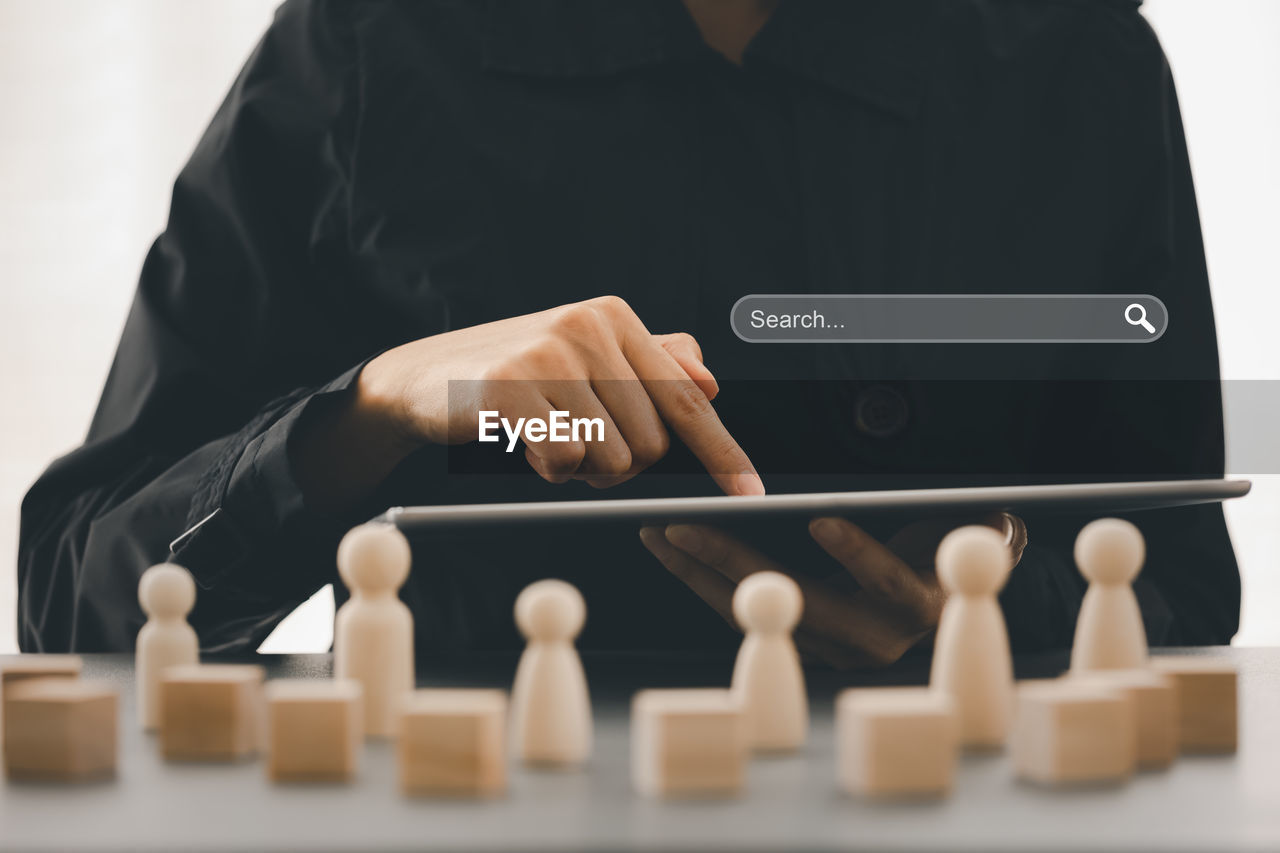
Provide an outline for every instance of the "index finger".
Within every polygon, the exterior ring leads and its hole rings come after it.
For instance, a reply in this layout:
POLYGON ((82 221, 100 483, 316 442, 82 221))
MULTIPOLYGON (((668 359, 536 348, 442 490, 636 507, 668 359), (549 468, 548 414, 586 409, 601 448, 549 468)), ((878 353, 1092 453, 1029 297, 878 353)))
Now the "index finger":
POLYGON ((763 483, 750 460, 720 420, 706 395, 667 351, 653 341, 647 331, 641 340, 634 336, 624 344, 623 352, 637 374, 662 418, 701 463, 727 495, 763 495, 765 491, 763 483))

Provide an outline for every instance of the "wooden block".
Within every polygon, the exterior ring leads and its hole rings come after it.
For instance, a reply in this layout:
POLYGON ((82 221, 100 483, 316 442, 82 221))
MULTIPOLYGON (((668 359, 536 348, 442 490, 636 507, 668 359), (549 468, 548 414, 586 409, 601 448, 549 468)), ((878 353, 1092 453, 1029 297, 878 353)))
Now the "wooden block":
POLYGON ((82 668, 82 659, 75 655, 23 655, 12 659, 0 667, 0 749, 3 749, 5 739, 4 708, 10 686, 33 678, 79 678, 82 668))
POLYGON ((0 667, 0 690, 7 699, 9 686, 26 679, 59 677, 66 678, 78 678, 81 674, 83 662, 78 655, 22 655, 12 659, 0 667))
POLYGON ((1222 659, 1192 656, 1152 657, 1152 668, 1173 680, 1177 693, 1179 742, 1182 751, 1189 753, 1234 753, 1237 748, 1237 674, 1234 665, 1222 659))
POLYGON ((197 664, 170 667, 161 678, 161 748, 165 759, 181 761, 231 761, 251 757, 259 751, 263 738, 263 668, 256 665, 197 664))
POLYGON ((1137 753, 1132 701, 1125 692, 1064 679, 1018 685, 1012 748, 1012 760, 1018 776, 1029 781, 1050 785, 1114 782, 1126 780, 1135 770, 1137 753))
POLYGON ((275 782, 341 782, 353 778, 358 768, 359 752, 363 741, 362 692, 360 683, 353 680, 273 680, 266 685, 268 725, 267 774, 275 782))
POLYGON ((837 758, 840 781, 845 790, 853 794, 880 797, 937 796, 946 793, 950 788, 959 750, 959 721, 954 700, 943 691, 921 688, 866 688, 844 690, 837 698, 837 758))
POLYGON ((398 745, 400 781, 403 792, 414 795, 490 796, 502 793, 506 787, 506 727, 507 697, 504 691, 483 689, 422 689, 412 692, 404 702, 400 715, 398 745))
POLYGON ((742 709, 727 689, 684 689, 680 690, 647 690, 637 693, 632 702, 632 782, 639 792, 653 796, 725 796, 739 793, 743 786, 748 754, 746 721, 742 709))
POLYGON ((1134 717, 1138 768, 1145 769, 1164 769, 1171 765, 1178 752, 1177 691, 1173 681, 1155 670, 1145 669, 1120 669, 1074 672, 1066 676, 1074 681, 1123 692, 1131 699, 1134 717))
POLYGON ((5 757, 5 772, 11 779, 66 782, 94 780, 113 776, 116 770, 118 729, 118 697, 114 688, 102 683, 56 677, 24 680, 8 688, 6 721, 9 737, 5 757))

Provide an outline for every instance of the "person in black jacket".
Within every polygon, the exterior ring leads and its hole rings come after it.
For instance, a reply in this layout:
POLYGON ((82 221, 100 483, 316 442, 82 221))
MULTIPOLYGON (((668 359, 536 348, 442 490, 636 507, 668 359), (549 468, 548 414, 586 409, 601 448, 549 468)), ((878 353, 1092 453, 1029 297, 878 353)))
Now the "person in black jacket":
MULTIPOLYGON (((1169 67, 1135 3, 1118 0, 901 0, 428 2, 289 0, 246 65, 174 186, 169 224, 149 253, 113 366, 84 445, 51 465, 23 501, 19 569, 20 646, 26 651, 129 650, 143 619, 135 595, 140 572, 169 556, 192 569, 201 590, 192 619, 206 651, 251 651, 295 605, 335 578, 333 552, 344 530, 391 505, 769 491, 1222 475, 1223 441, 1213 317, 1192 182, 1169 67), (749 345, 728 329, 729 308, 744 293, 1153 293, 1176 320, 1152 345, 749 345), (551 406, 610 417, 609 441, 511 454, 474 440, 477 411, 544 416, 551 406)), ((922 520, 903 529, 829 518, 800 531, 676 529, 523 530, 452 535, 415 543, 415 568, 405 591, 423 653, 515 647, 509 607, 525 582, 552 574, 580 585, 592 610, 582 645, 600 648, 728 648, 735 635, 717 616, 741 574, 767 564, 805 576, 810 599, 800 637, 812 656, 838 665, 887 664, 927 640, 940 604, 931 549, 956 520, 922 520)), ((1218 505, 1134 514, 1149 542, 1149 563, 1137 586, 1152 643, 1226 643, 1238 627, 1239 575, 1218 505)), ((1068 645, 1084 585, 1070 563, 1071 542, 1085 518, 983 518, 1008 529, 1019 562, 1002 597, 1015 650, 1068 645)))

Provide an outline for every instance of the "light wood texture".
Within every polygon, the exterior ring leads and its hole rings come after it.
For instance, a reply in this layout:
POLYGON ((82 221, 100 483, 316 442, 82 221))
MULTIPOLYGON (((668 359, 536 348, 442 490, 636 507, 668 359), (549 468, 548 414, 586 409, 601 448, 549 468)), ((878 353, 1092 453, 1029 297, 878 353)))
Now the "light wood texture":
POLYGON ((115 688, 107 684, 63 678, 32 678, 10 686, 7 699, 5 768, 8 778, 19 780, 71 782, 107 778, 115 775, 118 744, 118 698, 115 688))
POLYGON ((186 569, 175 564, 166 563, 150 567, 141 577, 138 590, 139 602, 149 618, 138 634, 135 651, 137 702, 139 723, 144 730, 153 730, 160 725, 160 679, 167 667, 199 663, 198 636, 186 620, 195 603, 196 587, 193 578, 186 569))
POLYGON ((878 797, 926 797, 943 795, 950 790, 959 751, 957 714, 954 701, 949 694, 930 688, 856 688, 840 692, 836 704, 837 770, 841 786, 851 794, 878 797))
POLYGON ((161 677, 161 717, 160 738, 162 753, 166 759, 181 761, 232 761, 252 757, 260 750, 264 736, 263 667, 254 665, 206 664, 169 667, 161 677))
POLYGON ((0 752, 4 748, 7 726, 4 721, 5 717, 4 710, 11 686, 27 680, 38 678, 79 678, 83 665, 82 659, 75 655, 26 655, 12 659, 0 668, 0 752))
POLYGON ((504 793, 507 781, 507 753, 505 741, 507 698, 503 691, 482 689, 424 689, 412 692, 405 701, 401 716, 398 749, 400 784, 406 794, 424 796, 488 797, 504 793))
POLYGON ((1131 701, 1134 718, 1138 768, 1149 770, 1166 769, 1173 761, 1179 752, 1177 689, 1171 679, 1150 668, 1136 669, 1112 669, 1069 673, 1068 678, 1074 681, 1125 693, 1131 701))
POLYGON ((1237 748, 1238 726, 1238 699, 1237 674, 1234 665, 1227 661, 1201 657, 1157 657, 1152 659, 1152 668, 1173 680, 1177 693, 1179 746, 1184 753, 1234 753, 1237 748))
POLYGON ((527 644, 519 662, 512 690, 511 709, 513 752, 527 763, 567 766, 582 764, 591 755, 593 734, 593 720, 587 683, 580 659, 573 642, 582 629, 586 615, 585 603, 577 588, 559 579, 534 582, 520 593, 515 604, 515 620, 527 644))
POLYGON ((791 751, 803 746, 808 734, 808 703, 804 675, 792 636, 803 609, 803 595, 795 581, 779 572, 764 571, 751 575, 738 585, 733 598, 733 613, 745 636, 734 666, 731 689, 735 699, 743 707, 749 748, 762 751, 791 751))
POLYGON ((352 779, 358 771, 359 757, 364 737, 360 683, 349 680, 297 680, 273 680, 265 686, 268 726, 266 769, 268 777, 274 782, 343 782, 352 779))
POLYGON ((661 797, 721 797, 739 794, 744 783, 748 753, 744 713, 730 691, 721 689, 641 690, 633 699, 631 716, 632 774, 634 787, 642 794, 661 797))
POLYGON ((352 597, 336 613, 334 643, 334 674, 336 679, 350 679, 361 683, 365 734, 374 737, 394 736, 401 702, 414 689, 413 619, 408 607, 398 599, 397 592, 408 578, 411 561, 410 545, 402 533, 391 524, 369 523, 354 528, 346 534, 339 546, 337 560, 340 574, 352 597))
POLYGON ((939 579, 949 595, 938 626, 929 685, 947 693, 955 700, 960 726, 960 740, 962 747, 982 750, 1000 748, 1006 740, 1013 711, 1013 669, 1006 625, 996 596, 1011 571, 1011 558, 1005 539, 999 532, 984 526, 966 526, 950 532, 939 545, 935 562, 939 579))
POLYGON ((1072 651, 1071 670, 1130 669, 1145 666, 1148 654, 1145 630, 1139 606, 1131 585, 1145 561, 1145 542, 1140 531, 1130 522, 1114 518, 1103 518, 1086 525, 1078 535, 1074 549, 1076 563, 1089 584, 1078 618, 1072 651))
POLYGON ((1012 761, 1018 778, 1049 786, 1112 783, 1128 780, 1136 768, 1137 750, 1132 701, 1124 691, 1102 688, 1068 678, 1024 683, 1018 687, 1016 720, 1011 742, 1012 761))

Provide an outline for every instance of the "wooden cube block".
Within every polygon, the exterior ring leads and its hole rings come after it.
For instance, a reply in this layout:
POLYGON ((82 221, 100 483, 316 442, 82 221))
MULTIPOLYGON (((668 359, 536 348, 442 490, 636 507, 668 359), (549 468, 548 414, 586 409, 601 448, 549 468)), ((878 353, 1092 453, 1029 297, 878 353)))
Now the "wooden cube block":
POLYGON ((1092 684, 1101 688, 1124 692, 1131 700, 1134 718, 1138 768, 1146 769, 1164 769, 1171 765, 1178 752, 1177 691, 1172 680, 1152 669, 1118 669, 1074 672, 1066 677, 1079 682, 1092 684))
POLYGON ((167 668, 161 680, 161 748, 165 759, 183 761, 230 761, 252 757, 261 747, 264 726, 263 689, 264 669, 256 665, 214 664, 193 664, 167 668))
POLYGON ((67 678, 35 678, 11 685, 8 691, 6 721, 9 738, 5 754, 6 775, 15 780, 82 781, 111 777, 116 771, 118 730, 118 694, 110 685, 67 678))
POLYGON ((1117 782, 1127 779, 1136 767, 1136 741, 1132 700, 1122 691, 1107 689, 1066 679, 1018 685, 1012 747, 1012 759, 1017 775, 1026 780, 1048 785, 1117 782))
POLYGON ((1237 672, 1230 662, 1219 659, 1191 656, 1151 658, 1152 668, 1173 680, 1177 694, 1179 742, 1182 751, 1190 753, 1234 753, 1237 748, 1237 672))
POLYGON ((363 743, 362 692, 360 683, 352 680, 273 680, 266 685, 268 725, 268 747, 267 774, 275 782, 339 782, 351 779, 357 771, 360 749, 363 743))
POLYGON ((743 712, 727 689, 683 689, 679 690, 647 690, 637 693, 632 702, 632 782, 639 792, 653 796, 723 796, 737 794, 743 786, 748 755, 747 732, 743 712))
POLYGON ((849 793, 881 797, 938 796, 949 791, 959 751, 959 721, 953 699, 944 692, 921 688, 870 688, 845 690, 836 698, 838 773, 842 785, 849 793))
POLYGON ((6 662, 0 669, 0 689, 7 699, 9 686, 26 679, 59 677, 66 678, 79 678, 83 664, 82 658, 76 655, 21 655, 6 662))
POLYGON ((4 705, 7 700, 9 687, 27 680, 37 678, 79 678, 82 668, 82 658, 74 655, 23 655, 12 659, 0 667, 0 750, 5 742, 4 725, 4 705))
POLYGON ((502 793, 506 787, 506 721, 507 697, 504 691, 480 689, 421 689, 409 694, 401 708, 398 743, 400 781, 403 792, 414 795, 489 796, 502 793))

